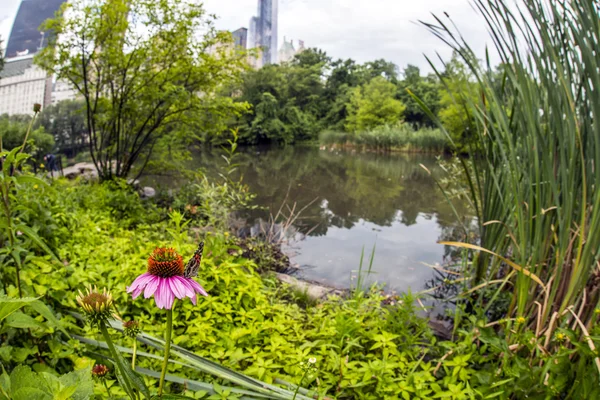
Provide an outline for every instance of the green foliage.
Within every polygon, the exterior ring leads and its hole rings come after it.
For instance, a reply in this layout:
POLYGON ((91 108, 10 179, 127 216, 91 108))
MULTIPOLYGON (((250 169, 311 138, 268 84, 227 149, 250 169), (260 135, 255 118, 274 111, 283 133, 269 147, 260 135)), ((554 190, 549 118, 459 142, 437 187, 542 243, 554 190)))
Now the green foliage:
MULTIPOLYGON (((230 88, 229 93, 236 101, 251 104, 251 112, 231 122, 241 126, 240 135, 242 144, 278 143, 287 144, 315 139, 320 131, 343 131, 360 132, 369 131, 387 125, 395 125, 403 121, 417 129, 425 127, 432 128, 437 120, 441 118, 454 142, 454 149, 461 151, 473 142, 474 122, 461 96, 468 95, 472 100, 477 98, 476 86, 466 66, 456 56, 447 64, 441 80, 435 73, 422 77, 418 67, 408 65, 403 72, 403 79, 399 79, 396 65, 381 59, 360 65, 350 59, 333 61, 322 50, 308 49, 296 56, 292 62, 281 65, 270 65, 244 74, 241 86, 230 88), (427 105, 430 112, 424 111, 419 101, 427 105), (460 91, 461 95, 451 94, 460 91)), ((221 139, 204 135, 204 140, 219 144, 221 139)), ((501 75, 496 73, 494 77, 496 86, 501 86, 501 75)))
POLYGON ((328 59, 324 54, 311 49, 297 56, 293 62, 281 66, 277 65, 270 65, 256 71, 251 71, 246 74, 240 89, 241 95, 238 100, 243 102, 247 102, 253 106, 252 113, 243 117, 240 132, 241 142, 254 144, 268 142, 287 144, 315 138, 319 128, 318 120, 324 104, 322 79, 328 59))
POLYGON ((40 114, 36 121, 36 126, 41 126, 47 132, 53 136, 57 151, 62 153, 71 158, 83 151, 87 150, 87 141, 89 137, 86 126, 85 105, 82 101, 76 100, 66 100, 58 103, 45 107, 40 114))
MULTIPOLYGON (((5 150, 10 150, 22 146, 31 120, 31 116, 23 115, 17 115, 9 116, 5 114, 0 116, 0 134, 2 146, 5 150)), ((54 137, 46 131, 43 127, 38 127, 29 133, 27 151, 40 162, 44 155, 52 151, 55 145, 54 137)))
POLYGON ((320 144, 328 146, 333 146, 338 145, 355 147, 381 151, 399 151, 432 152, 439 153, 444 151, 450 147, 449 142, 446 136, 441 130, 426 128, 415 130, 408 124, 398 124, 396 125, 383 125, 370 130, 362 131, 355 133, 350 133, 335 131, 326 131, 322 132, 319 138, 320 144))
POLYGON ((382 125, 393 124, 399 122, 406 107, 401 101, 395 99, 396 91, 396 86, 382 77, 376 77, 368 83, 361 87, 354 89, 351 94, 348 109, 349 114, 347 119, 346 128, 353 132, 371 129, 382 125))
POLYGON ((27 366, 22 365, 17 367, 9 374, 5 371, 0 376, 0 399, 5 400, 29 400, 33 399, 46 400, 64 400, 68 399, 77 400, 88 400, 93 394, 93 384, 89 370, 79 370, 60 376, 46 372, 37 373, 33 371, 27 366))
POLYGON ((476 123, 470 105, 478 103, 478 92, 477 85, 473 80, 467 66, 460 61, 456 52, 452 58, 446 65, 446 69, 442 78, 446 89, 442 91, 439 102, 440 108, 438 115, 440 120, 456 147, 460 150, 469 150, 469 146, 474 144, 475 139, 476 123))
MULTIPOLYGON (((90 150, 101 179, 125 178, 139 159, 141 171, 152 156, 154 147, 158 140, 178 127, 191 125, 207 113, 218 119, 220 113, 211 111, 225 103, 212 100, 223 85, 232 83, 242 70, 244 54, 222 51, 209 54, 208 49, 231 43, 231 34, 217 32, 212 25, 213 17, 208 16, 200 4, 170 0, 158 2, 148 2, 144 0, 78 0, 65 4, 57 17, 46 22, 45 29, 56 32, 50 44, 38 54, 37 62, 48 71, 73 85, 86 103, 86 125, 90 133, 90 150), (136 20, 143 28, 126 17, 130 10, 135 10, 136 20)), ((229 101, 227 109, 232 109, 229 101)), ((215 122, 212 126, 222 126, 215 122)))
POLYGON ((443 92, 441 90, 441 84, 438 78, 435 74, 430 74, 425 77, 421 77, 419 68, 410 64, 403 70, 404 79, 398 83, 400 91, 398 97, 406 106, 404 113, 404 121, 416 127, 434 127, 435 123, 424 111, 411 95, 411 93, 423 101, 428 107, 434 115, 438 115, 440 107, 440 96, 443 92))

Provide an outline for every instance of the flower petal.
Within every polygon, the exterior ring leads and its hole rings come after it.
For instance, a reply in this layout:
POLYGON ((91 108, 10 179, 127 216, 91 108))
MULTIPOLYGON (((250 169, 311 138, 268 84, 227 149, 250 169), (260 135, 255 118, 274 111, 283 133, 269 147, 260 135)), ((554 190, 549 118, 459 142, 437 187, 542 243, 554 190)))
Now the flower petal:
POLYGON ((142 286, 138 286, 133 292, 132 294, 132 298, 135 299, 141 294, 144 288, 142 286))
POLYGON ((174 295, 169 285, 169 279, 164 279, 162 283, 163 299, 163 304, 165 308, 169 310, 172 309, 174 300, 174 295))
POLYGON ((188 279, 185 278, 180 276, 175 276, 177 277, 173 277, 180 283, 180 287, 181 289, 182 287, 185 292, 185 296, 191 298, 195 296, 195 292, 192 286, 187 283, 188 279))
POLYGON ((128 288, 127 286, 127 292, 130 293, 132 292, 139 287, 144 287, 152 277, 154 276, 148 273, 145 273, 138 276, 128 288))
POLYGON ((178 276, 174 276, 172 277, 167 279, 169 284, 170 290, 174 295, 176 297, 180 299, 182 299, 187 296, 187 291, 186 286, 182 284, 178 278, 178 276))
POLYGON ((193 289, 204 296, 208 296, 207 292, 204 289, 201 285, 192 279, 187 279, 187 283, 192 286, 193 289))
POLYGON ((163 289, 162 289, 164 282, 163 283, 163 278, 157 277, 158 285, 154 295, 155 301, 156 304, 159 309, 163 309, 164 307, 163 294, 163 289))
POLYGON ((144 293, 144 296, 146 299, 152 297, 150 296, 154 295, 157 290, 159 282, 161 278, 157 277, 158 276, 153 276, 151 280, 147 283, 144 293))

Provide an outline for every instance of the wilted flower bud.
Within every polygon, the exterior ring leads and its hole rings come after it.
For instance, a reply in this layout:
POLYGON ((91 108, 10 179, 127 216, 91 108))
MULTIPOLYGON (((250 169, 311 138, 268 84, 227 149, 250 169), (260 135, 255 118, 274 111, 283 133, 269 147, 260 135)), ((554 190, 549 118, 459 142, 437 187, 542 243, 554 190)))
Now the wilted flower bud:
POLYGON ((139 323, 138 322, 134 320, 130 320, 123 323, 124 330, 124 334, 129 337, 134 338, 140 333, 139 323))
POLYGON ((33 110, 36 114, 37 113, 41 111, 41 104, 37 103, 36 102, 33 106, 33 110))
POLYGON ((79 296, 76 297, 76 300, 86 313, 89 321, 91 325, 97 325, 103 322, 106 322, 111 315, 111 308, 113 304, 113 298, 110 292, 109 293, 105 287, 102 292, 98 291, 97 287, 92 288, 90 285, 85 295, 79 290, 79 296))
POLYGON ((92 369, 92 373, 93 377, 98 378, 103 378, 107 375, 109 371, 107 367, 104 365, 100 364, 96 364, 92 369))

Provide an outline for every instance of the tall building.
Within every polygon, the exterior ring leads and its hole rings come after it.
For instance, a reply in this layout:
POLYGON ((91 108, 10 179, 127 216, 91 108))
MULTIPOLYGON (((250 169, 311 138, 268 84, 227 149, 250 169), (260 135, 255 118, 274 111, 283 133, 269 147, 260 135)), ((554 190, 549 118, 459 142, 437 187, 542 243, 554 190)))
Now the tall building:
POLYGON ((284 36, 284 40, 282 46, 279 51, 278 55, 279 63, 284 64, 282 63, 287 63, 293 60, 294 56, 300 53, 305 50, 304 41, 298 40, 299 44, 297 50, 294 46, 293 40, 288 42, 284 36))
POLYGON ((48 40, 49 33, 40 31, 40 25, 47 19, 53 17, 60 7, 66 0, 22 0, 15 19, 6 47, 5 57, 9 58, 23 56, 33 54, 46 45, 48 40))
POLYGON ((232 33, 234 40, 234 45, 238 48, 245 49, 243 50, 247 49, 247 41, 248 29, 242 27, 232 32, 232 33))
POLYGON ((52 89, 52 79, 45 71, 33 64, 33 56, 29 55, 22 57, 17 57, 5 60, 4 68, 0 73, 0 114, 31 114, 35 103, 39 103, 43 106, 49 105, 51 101, 52 89))
POLYGON ((277 63, 278 36, 278 0, 258 0, 258 10, 257 15, 250 20, 250 42, 249 47, 260 49, 260 54, 256 64, 257 67, 273 63, 277 63))

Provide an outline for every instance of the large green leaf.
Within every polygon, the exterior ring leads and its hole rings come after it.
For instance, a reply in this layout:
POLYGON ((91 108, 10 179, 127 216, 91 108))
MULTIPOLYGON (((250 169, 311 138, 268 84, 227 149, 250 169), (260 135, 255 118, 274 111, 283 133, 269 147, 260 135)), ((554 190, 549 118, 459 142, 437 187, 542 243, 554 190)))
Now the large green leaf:
POLYGON ((22 298, 16 299, 5 297, 0 297, 0 323, 8 316, 24 306, 32 303, 38 300, 35 298, 22 298))
POLYGON ((38 246, 45 252, 49 255, 56 261, 61 262, 58 258, 54 253, 44 242, 37 234, 34 230, 27 226, 23 224, 19 224, 14 227, 16 231, 17 230, 22 232, 34 242, 38 246))
POLYGON ((23 329, 32 329, 43 328, 44 324, 36 320, 30 316, 21 312, 15 312, 6 318, 4 324, 9 327, 23 329))
POLYGON ((54 328, 58 329, 67 335, 69 335, 67 331, 63 327, 60 321, 56 317, 50 308, 40 300, 29 303, 28 306, 29 306, 45 318, 54 328))

